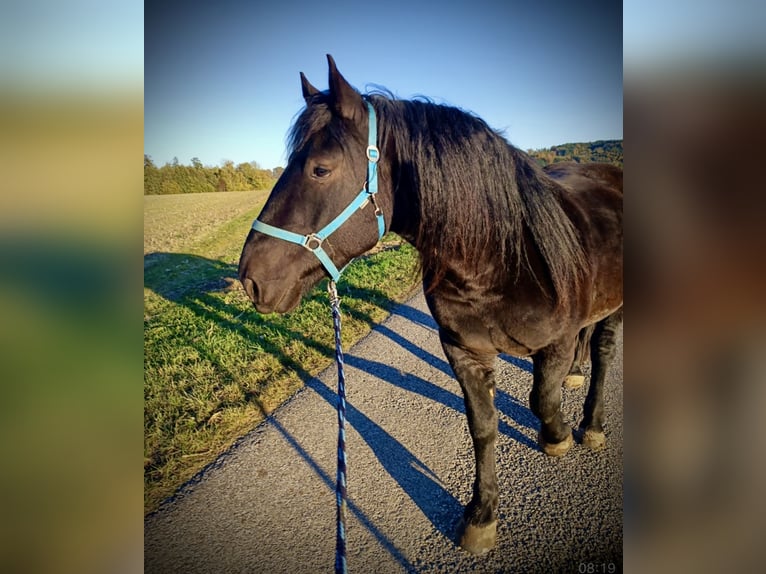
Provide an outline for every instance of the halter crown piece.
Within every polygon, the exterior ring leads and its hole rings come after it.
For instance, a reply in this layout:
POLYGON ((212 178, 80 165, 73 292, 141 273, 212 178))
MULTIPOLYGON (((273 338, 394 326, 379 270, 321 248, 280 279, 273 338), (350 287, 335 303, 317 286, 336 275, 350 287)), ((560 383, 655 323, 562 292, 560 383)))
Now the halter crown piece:
POLYGON ((375 214, 377 218, 379 239, 385 234, 385 224, 383 214, 374 199, 378 191, 377 164, 381 155, 377 146, 377 124, 375 111, 370 102, 366 101, 369 114, 368 145, 366 149, 366 154, 368 161, 368 171, 366 185, 345 209, 329 223, 317 232, 306 235, 302 235, 269 225, 256 219, 251 227, 255 230, 283 240, 301 245, 313 253, 317 257, 334 281, 338 281, 342 272, 345 268, 338 270, 336 266, 323 248, 322 243, 352 216, 354 212, 366 206, 371 201, 375 208, 375 214))

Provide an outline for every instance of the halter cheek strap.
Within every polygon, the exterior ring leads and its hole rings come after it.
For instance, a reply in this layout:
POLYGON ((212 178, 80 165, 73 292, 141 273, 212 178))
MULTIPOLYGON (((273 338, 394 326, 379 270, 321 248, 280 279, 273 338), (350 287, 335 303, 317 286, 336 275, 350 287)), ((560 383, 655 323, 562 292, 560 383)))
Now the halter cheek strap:
POLYGON ((368 145, 366 149, 366 154, 368 161, 368 169, 366 185, 345 209, 329 223, 317 232, 306 235, 302 235, 269 225, 256 219, 252 226, 254 230, 304 247, 313 253, 317 257, 334 281, 338 281, 342 272, 345 268, 338 270, 336 266, 322 246, 323 242, 352 216, 354 212, 366 206, 368 202, 372 202, 377 220, 379 239, 385 234, 385 225, 383 213, 375 201, 375 196, 378 191, 377 166, 380 155, 379 150, 376 145, 377 139, 377 124, 375 111, 371 103, 367 101, 369 116, 368 145))

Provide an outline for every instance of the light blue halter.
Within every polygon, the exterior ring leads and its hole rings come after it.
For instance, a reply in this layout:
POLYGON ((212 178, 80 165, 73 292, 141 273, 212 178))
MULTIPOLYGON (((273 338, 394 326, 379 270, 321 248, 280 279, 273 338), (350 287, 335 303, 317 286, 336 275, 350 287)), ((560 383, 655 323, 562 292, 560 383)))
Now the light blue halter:
POLYGON ((383 236, 385 229, 384 215, 374 199, 378 189, 377 166, 380 154, 379 150, 376 145, 377 139, 377 127, 376 116, 373 106, 367 101, 369 117, 368 145, 366 151, 366 155, 368 159, 368 172, 366 185, 349 205, 336 217, 318 232, 302 235, 272 226, 256 219, 253 224, 252 228, 265 234, 303 246, 316 256, 330 275, 333 281, 338 281, 343 270, 339 271, 322 246, 323 241, 335 231, 352 216, 355 211, 366 206, 369 201, 373 203, 378 224, 379 240, 383 236))

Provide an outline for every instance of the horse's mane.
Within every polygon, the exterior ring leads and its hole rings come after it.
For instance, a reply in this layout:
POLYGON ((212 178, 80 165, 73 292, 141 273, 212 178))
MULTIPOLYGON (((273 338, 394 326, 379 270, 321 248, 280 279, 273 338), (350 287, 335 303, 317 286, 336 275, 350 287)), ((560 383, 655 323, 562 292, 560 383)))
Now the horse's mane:
MULTIPOLYGON (((426 99, 398 100, 386 92, 377 91, 366 96, 373 103, 379 118, 379 147, 389 149, 387 143, 392 139, 401 178, 408 180, 415 192, 420 221, 415 243, 421 257, 421 266, 429 275, 432 286, 444 277, 449 263, 458 260, 480 273, 488 258, 500 262, 499 271, 516 275, 522 270, 534 273, 526 258, 524 228, 528 229, 547 269, 557 303, 564 304, 568 295, 581 281, 586 262, 577 231, 558 201, 560 189, 531 158, 511 145, 481 119, 458 108, 436 104, 426 99)), ((326 105, 312 105, 295 121, 289 137, 289 147, 294 153, 316 130, 328 125, 330 112, 326 105)), ((326 94, 317 94, 319 103, 326 98, 326 94)))
POLYGON ((558 201, 560 190, 527 155, 512 146, 481 119, 458 108, 433 103, 427 100, 397 100, 380 93, 371 97, 380 118, 381 141, 393 137, 399 165, 411 170, 421 222, 415 244, 421 255, 421 265, 437 281, 444 275, 448 261, 457 259, 469 265, 486 263, 488 254, 493 260, 503 262, 502 271, 517 274, 523 268, 532 272, 525 255, 524 228, 528 229, 547 268, 558 302, 563 304, 569 292, 581 282, 586 263, 577 232, 558 201))

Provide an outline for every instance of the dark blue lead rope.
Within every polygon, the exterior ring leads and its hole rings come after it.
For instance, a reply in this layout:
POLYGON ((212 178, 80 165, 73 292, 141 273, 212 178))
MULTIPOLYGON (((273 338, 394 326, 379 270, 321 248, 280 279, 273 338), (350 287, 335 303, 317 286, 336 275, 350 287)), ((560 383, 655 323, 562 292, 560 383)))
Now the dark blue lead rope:
POLYGON ((375 209, 379 239, 383 237, 385 230, 385 221, 383 212, 375 199, 378 189, 378 174, 377 167, 380 157, 380 152, 377 146, 377 123, 376 114, 371 102, 367 101, 369 117, 367 156, 368 164, 368 174, 364 187, 344 210, 329 223, 315 233, 304 235, 273 226, 256 219, 251 228, 261 233, 303 246, 316 256, 332 279, 328 285, 333 316, 336 347, 336 359, 338 366, 338 421, 339 425, 338 444, 338 457, 336 489, 337 507, 337 527, 335 572, 345 574, 347 570, 346 559, 346 454, 345 439, 346 405, 344 367, 340 333, 341 326, 340 305, 335 282, 339 279, 343 269, 339 271, 332 260, 322 247, 323 242, 355 213, 371 202, 375 209))
POLYGON ((335 353, 338 370, 338 401, 337 405, 338 423, 338 452, 336 486, 336 502, 337 506, 336 521, 337 525, 335 570, 335 574, 347 574, 346 547, 346 511, 347 501, 345 425, 346 421, 346 408, 344 362, 341 341, 341 327, 340 300, 338 296, 335 282, 331 281, 327 284, 332 311, 335 337, 335 353))

